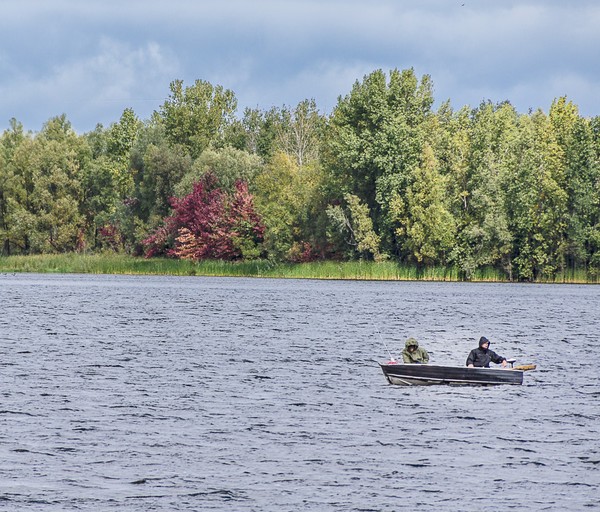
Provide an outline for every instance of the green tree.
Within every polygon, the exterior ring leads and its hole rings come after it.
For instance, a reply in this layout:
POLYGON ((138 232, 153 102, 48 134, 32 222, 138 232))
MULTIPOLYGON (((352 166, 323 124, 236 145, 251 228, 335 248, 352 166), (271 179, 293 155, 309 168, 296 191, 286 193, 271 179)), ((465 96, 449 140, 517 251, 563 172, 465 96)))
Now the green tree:
POLYGON ((596 276, 600 271, 600 162, 594 147, 594 138, 592 121, 578 117, 573 126, 572 137, 566 151, 566 159, 567 173, 566 177, 568 218, 567 237, 569 244, 567 266, 573 269, 584 268, 596 276))
POLYGON ((175 80, 170 85, 171 94, 154 116, 165 126, 166 136, 171 145, 178 145, 184 147, 194 159, 206 149, 212 145, 223 146, 227 126, 234 122, 234 115, 237 108, 237 101, 233 92, 220 86, 214 86, 208 82, 200 80, 196 80, 193 86, 183 87, 183 80, 175 80))
POLYGON ((181 180, 192 169, 192 159, 182 146, 169 146, 165 144, 158 146, 152 144, 147 147, 143 160, 143 171, 139 185, 139 194, 141 218, 145 221, 151 221, 151 224, 169 215, 171 209, 170 198, 176 195, 175 188, 181 180))
POLYGON ((344 197, 347 209, 347 213, 341 205, 329 205, 327 211, 331 227, 334 227, 332 235, 334 238, 341 235, 346 243, 351 247, 355 256, 362 258, 373 259, 377 261, 384 259, 385 255, 381 255, 379 248, 380 244, 380 237, 375 233, 370 213, 366 204, 362 203, 358 197, 348 193, 344 197))
POLYGON ((131 210, 128 206, 135 196, 135 170, 132 164, 132 151, 138 136, 143 127, 142 123, 136 117, 132 109, 125 109, 119 121, 105 130, 99 124, 93 132, 86 134, 86 139, 91 149, 93 157, 83 170, 81 179, 84 197, 83 202, 83 211, 86 221, 86 232, 93 248, 99 248, 107 244, 112 250, 123 250, 126 241, 131 242, 131 210), (102 234, 106 232, 111 234, 108 241, 102 234))
POLYGON ((10 158, 6 160, 4 176, 5 176, 4 187, 5 214, 4 219, 5 228, 4 233, 4 240, 7 245, 7 252, 30 253, 30 234, 34 228, 34 217, 30 213, 32 196, 34 184, 34 175, 32 162, 36 145, 32 136, 26 136, 16 145, 12 148, 10 158))
MULTIPOLYGON (((253 154, 263 156, 270 156, 273 152, 264 152, 264 145, 266 116, 264 112, 257 108, 245 108, 241 119, 235 119, 225 127, 224 147, 229 146, 253 154)), ((272 146, 275 135, 274 130, 267 145, 272 146)))
POLYGON ((0 254, 10 255, 13 251, 14 247, 15 229, 15 221, 14 214, 18 206, 19 197, 22 193, 18 177, 18 170, 15 166, 15 154, 28 137, 24 132, 22 124, 14 118, 10 120, 10 128, 4 131, 0 139, 0 254))
POLYGON ((485 102, 473 111, 470 132, 468 163, 463 190, 457 191, 460 197, 455 197, 455 205, 461 204, 461 208, 455 214, 459 224, 457 242, 453 257, 468 279, 476 269, 486 266, 501 266, 512 278, 512 261, 513 239, 508 220, 508 203, 512 200, 507 194, 507 181, 517 162, 518 116, 513 106, 507 102, 496 105, 485 102))
POLYGON ((325 118, 319 114, 316 104, 314 100, 303 100, 294 109, 284 108, 280 110, 281 121, 277 126, 277 140, 279 149, 293 158, 299 167, 319 159, 320 142, 325 124, 325 118))
POLYGON ((388 81, 381 69, 365 77, 362 83, 356 81, 349 95, 339 100, 330 120, 324 155, 325 165, 341 195, 348 193, 355 195, 368 206, 373 218, 375 232, 381 236, 384 252, 399 254, 401 242, 396 239, 395 214, 388 209, 392 199, 398 195, 403 196, 407 187, 412 181, 414 172, 420 165, 426 133, 426 123, 431 114, 431 106, 433 102, 431 79, 426 75, 418 81, 413 70, 391 70, 388 81))
POLYGON ((410 257, 420 264, 447 263, 449 254, 454 244, 456 227, 454 219, 448 207, 448 201, 446 179, 439 173, 439 164, 430 145, 425 145, 421 164, 414 172, 413 182, 408 186, 404 197, 399 194, 395 195, 390 205, 390 209, 396 217, 395 222, 398 226, 397 231, 397 237, 403 241, 403 247, 410 253, 410 257))
POLYGON ((255 154, 261 157, 266 161, 270 160, 278 150, 277 141, 278 134, 280 130, 281 118, 278 109, 273 107, 267 111, 262 111, 258 109, 245 109, 243 118, 240 124, 243 135, 243 145, 236 146, 250 153, 255 154))
POLYGON ((515 256, 514 261, 520 279, 530 280, 542 276, 552 276, 563 264, 562 260, 565 250, 565 237, 567 202, 567 193, 561 186, 564 181, 564 153, 557 141, 556 135, 550 120, 542 111, 537 111, 532 116, 520 116, 519 160, 509 181, 511 231, 515 234, 515 256))
POLYGON ((325 215, 325 208, 322 201, 321 190, 324 179, 322 169, 316 165, 298 166, 292 157, 284 153, 276 153, 256 178, 254 184, 256 207, 266 227, 264 246, 272 259, 307 259, 317 257, 317 253, 321 254, 324 249, 321 245, 324 239, 316 233, 316 229, 326 224, 318 218, 325 215))
POLYGON ((21 192, 16 223, 20 232, 22 248, 27 252, 63 252, 81 249, 84 245, 83 232, 84 219, 80 212, 80 205, 82 198, 81 171, 92 154, 85 140, 75 134, 64 115, 52 119, 45 124, 42 130, 27 148, 23 145, 18 149, 27 151, 28 155, 15 155, 15 161, 23 165, 18 165, 21 192))
POLYGON ((122 114, 119 122, 112 124, 108 131, 107 144, 107 154, 113 163, 113 169, 114 181, 120 198, 130 197, 133 192, 134 184, 134 178, 132 174, 131 161, 131 152, 143 123, 136 116, 132 109, 128 108, 122 114))
POLYGON ((209 173, 216 177, 221 187, 229 191, 233 191, 236 181, 241 179, 252 187, 256 177, 263 169, 262 159, 256 155, 248 152, 230 147, 225 147, 221 149, 207 149, 196 159, 189 170, 174 187, 175 196, 181 197, 191 192, 194 183, 199 181, 203 176, 209 173))
POLYGON ((127 209, 123 203, 127 200, 120 192, 120 188, 115 171, 115 162, 104 154, 87 163, 81 174, 81 181, 83 192, 82 211, 85 221, 85 229, 90 247, 94 249, 105 248, 105 241, 102 236, 102 231, 109 229, 112 234, 108 248, 115 250, 124 250, 124 243, 127 237, 123 230, 124 226, 129 222, 127 209))
MULTIPOLYGON (((580 117, 577 106, 565 97, 561 97, 553 102, 549 114, 557 142, 562 151, 561 166, 565 168, 564 179, 557 184, 567 192, 567 202, 566 217, 560 226, 565 226, 564 239, 559 256, 561 270, 583 268, 590 270, 590 266, 598 239, 598 208, 600 199, 598 193, 598 161, 594 149, 593 127, 590 121, 580 117)), ((593 264, 591 270, 595 272, 593 264)))

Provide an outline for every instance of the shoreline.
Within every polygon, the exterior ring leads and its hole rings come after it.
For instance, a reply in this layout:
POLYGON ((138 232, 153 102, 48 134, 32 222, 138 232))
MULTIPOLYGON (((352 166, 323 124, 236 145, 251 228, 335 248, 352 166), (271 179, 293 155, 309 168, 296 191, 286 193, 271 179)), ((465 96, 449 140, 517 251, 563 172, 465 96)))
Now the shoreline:
POLYGON ((559 284, 600 284, 600 276, 588 276, 583 272, 526 282, 509 280, 493 269, 485 269, 477 273, 470 279, 460 279, 456 268, 434 267, 419 269, 390 262, 350 261, 345 262, 327 261, 304 263, 275 263, 265 260, 237 262, 217 261, 194 261, 157 258, 148 259, 113 253, 93 254, 68 253, 24 256, 0 256, 0 273, 52 273, 136 275, 162 275, 185 276, 276 278, 338 280, 389 281, 465 282, 470 283, 559 284))

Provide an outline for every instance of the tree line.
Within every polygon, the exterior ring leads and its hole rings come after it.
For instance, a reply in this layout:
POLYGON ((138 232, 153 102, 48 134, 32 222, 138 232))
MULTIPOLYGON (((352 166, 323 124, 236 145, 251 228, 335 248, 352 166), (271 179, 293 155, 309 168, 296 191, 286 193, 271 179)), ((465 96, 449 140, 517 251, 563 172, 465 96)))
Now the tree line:
POLYGON ((566 97, 555 99, 549 109, 518 113, 509 101, 455 109, 448 100, 434 110, 433 84, 428 74, 418 78, 412 69, 376 70, 355 83, 328 116, 320 112, 314 100, 304 100, 294 107, 246 108, 240 116, 234 92, 201 80, 187 87, 179 79, 171 83, 169 96, 148 120, 140 120, 130 107, 110 127, 99 125, 90 133, 76 134, 64 114, 48 120, 39 132, 27 132, 15 118, 0 137, 0 255, 90 251, 115 251, 138 255, 196 259, 266 259, 296 262, 324 259, 392 261, 422 267, 436 265, 454 266, 466 280, 478 269, 494 268, 514 280, 530 280, 571 270, 581 270, 595 276, 600 272, 600 117, 584 118, 566 97))

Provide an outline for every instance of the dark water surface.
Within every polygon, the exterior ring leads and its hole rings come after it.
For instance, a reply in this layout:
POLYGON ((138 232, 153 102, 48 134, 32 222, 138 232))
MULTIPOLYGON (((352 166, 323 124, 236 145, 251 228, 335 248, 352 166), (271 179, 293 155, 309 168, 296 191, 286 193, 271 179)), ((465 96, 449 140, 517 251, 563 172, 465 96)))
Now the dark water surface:
POLYGON ((250 511, 541 510, 600 510, 600 286, 313 281, 256 279, 53 275, 0 275, 0 510, 250 511), (525 372, 524 386, 403 388, 388 385, 374 359, 388 359, 377 330, 397 355, 407 336, 414 336, 429 350, 433 363, 462 365, 480 335, 487 335, 497 353, 539 366, 535 372, 525 372))

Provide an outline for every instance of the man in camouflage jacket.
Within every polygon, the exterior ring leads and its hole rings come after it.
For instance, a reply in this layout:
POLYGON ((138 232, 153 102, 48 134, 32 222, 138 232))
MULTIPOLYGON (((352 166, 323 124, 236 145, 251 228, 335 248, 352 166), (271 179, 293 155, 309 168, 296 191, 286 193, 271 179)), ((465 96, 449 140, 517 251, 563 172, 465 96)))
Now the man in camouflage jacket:
POLYGON ((429 360, 429 355, 427 351, 423 348, 419 346, 417 340, 411 337, 407 339, 404 350, 402 352, 403 363, 416 363, 427 364, 429 360))

